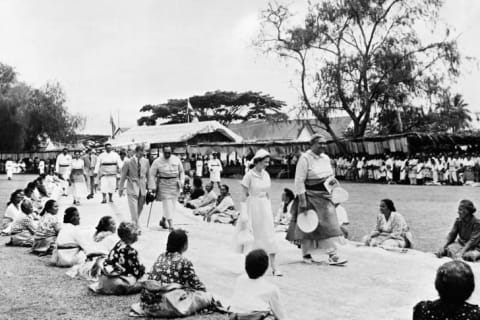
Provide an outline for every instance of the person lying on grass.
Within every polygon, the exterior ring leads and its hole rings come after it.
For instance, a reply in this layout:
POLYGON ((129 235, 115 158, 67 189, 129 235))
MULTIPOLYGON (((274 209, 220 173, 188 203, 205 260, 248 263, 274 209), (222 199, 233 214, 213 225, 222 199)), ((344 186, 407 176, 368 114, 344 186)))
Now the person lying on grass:
POLYGON ((234 291, 229 310, 231 313, 229 319, 232 320, 248 319, 275 320, 283 320, 288 319, 283 309, 282 303, 279 290, 276 286, 268 282, 264 277, 264 275, 269 265, 269 258, 267 253, 261 249, 257 249, 248 253, 245 259, 245 266, 246 274, 240 276, 236 279, 234 291))
POLYGON ((38 225, 37 221, 34 220, 33 215, 33 204, 29 201, 25 200, 20 204, 21 211, 20 215, 16 219, 11 226, 10 234, 12 235, 10 241, 5 245, 14 246, 31 247, 33 243, 33 235, 34 235, 38 225))
POLYGON ((454 319, 463 320, 461 319, 480 320, 480 308, 476 305, 471 304, 466 302, 472 294, 475 287, 474 276, 471 267, 464 262, 456 260, 448 262, 439 267, 435 281, 435 287, 439 295, 439 299, 432 301, 421 301, 414 307, 413 320, 433 320, 454 319))
POLYGON ((459 203, 458 212, 458 217, 455 221, 445 243, 436 254, 439 257, 447 256, 455 259, 459 259, 461 258, 468 261, 476 261, 480 259, 480 220, 474 216, 476 209, 472 201, 468 200, 463 200, 459 203))
POLYGON ((184 230, 178 229, 170 232, 167 242, 166 252, 161 254, 153 266, 151 271, 148 275, 148 279, 144 282, 141 294, 140 303, 133 304, 130 316, 167 318, 172 317, 184 317, 195 313, 206 308, 210 308, 214 306, 214 302, 213 297, 210 293, 206 292, 206 288, 195 273, 192 263, 182 255, 188 248, 188 237, 184 230))
POLYGON ((130 222, 121 222, 117 231, 120 240, 109 253, 103 264, 103 268, 102 273, 97 282, 88 287, 96 293, 107 294, 121 295, 137 293, 141 290, 140 284, 138 280, 141 279, 145 272, 145 268, 140 262, 138 258, 138 253, 131 245, 135 243, 138 239, 138 227, 134 224, 130 222))
POLYGON ((40 255, 47 255, 52 253, 55 244, 56 238, 61 228, 61 224, 57 213, 59 208, 58 203, 54 200, 51 199, 46 202, 43 209, 38 216, 40 216, 39 225, 35 233, 34 238, 34 242, 32 246, 32 253, 40 255))

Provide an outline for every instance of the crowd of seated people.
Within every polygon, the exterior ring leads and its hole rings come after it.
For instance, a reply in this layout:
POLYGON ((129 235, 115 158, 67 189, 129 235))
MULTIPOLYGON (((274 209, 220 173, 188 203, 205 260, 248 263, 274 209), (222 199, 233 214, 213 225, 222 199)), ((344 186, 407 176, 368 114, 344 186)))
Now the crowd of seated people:
MULTIPOLYGON (((38 186, 44 184, 45 177, 28 184, 26 189, 15 190, 11 195, 3 221, 6 226, 1 234, 10 236, 9 246, 32 247, 32 252, 42 256, 51 254, 51 264, 58 267, 70 268, 66 273, 71 276, 96 281, 88 287, 96 293, 109 295, 140 294, 140 302, 132 305, 131 315, 141 317, 185 317, 201 311, 220 311, 229 313, 229 319, 287 319, 282 304, 279 289, 263 277, 269 265, 268 254, 262 250, 252 250, 245 257, 245 273, 236 280, 231 301, 228 305, 222 305, 206 288, 194 271, 192 262, 182 255, 188 250, 188 237, 186 232, 180 229, 170 231, 165 252, 160 254, 149 273, 139 259, 137 250, 131 246, 138 240, 139 234, 137 226, 129 222, 121 222, 118 228, 113 217, 105 216, 100 219, 94 233, 89 235, 80 229, 80 213, 76 207, 68 207, 63 214, 59 214, 59 206, 57 200, 45 198, 48 193, 39 190, 38 186), (33 203, 36 200, 44 204, 37 214, 33 203)), ((420 302, 414 309, 414 319, 442 319, 446 317, 454 319, 456 314, 467 314, 472 319, 480 318, 479 308, 466 302, 474 288, 472 271, 464 262, 454 261, 439 267, 435 284, 440 296, 440 300, 420 302)), ((475 261, 480 260, 480 221, 475 216, 476 208, 471 200, 463 200, 459 202, 458 215, 445 243, 437 253, 439 257, 447 256, 456 259, 475 261)), ((412 248, 412 236, 405 218, 398 212, 392 200, 383 198, 380 203, 374 230, 363 239, 364 244, 373 247, 396 248, 412 248)), ((221 185, 219 197, 213 192, 213 184, 208 183, 204 192, 194 199, 187 197, 186 205, 203 210, 204 221, 236 222, 237 214, 227 185, 221 185)), ((282 194, 282 201, 274 220, 280 225, 288 225, 290 208, 295 197, 294 193, 286 187, 282 194)), ((189 195, 202 187, 201 181, 195 180, 189 195)))

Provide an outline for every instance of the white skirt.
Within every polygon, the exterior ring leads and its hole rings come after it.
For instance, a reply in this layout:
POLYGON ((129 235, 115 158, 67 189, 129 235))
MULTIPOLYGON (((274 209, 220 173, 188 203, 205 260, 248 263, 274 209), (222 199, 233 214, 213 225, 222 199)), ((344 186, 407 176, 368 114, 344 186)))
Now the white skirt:
POLYGON ((215 170, 210 172, 210 181, 215 182, 220 182, 221 180, 221 176, 220 171, 215 171, 215 170))
POLYGON ((107 176, 102 176, 100 179, 100 185, 101 193, 114 193, 116 189, 116 184, 117 178, 116 180, 116 175, 109 175, 107 176))
POLYGON ((247 201, 247 211, 254 240, 253 243, 253 249, 264 249, 268 254, 276 253, 278 249, 277 244, 275 240, 274 223, 273 213, 271 207, 271 203, 269 199, 265 197, 254 197, 250 196, 247 201))

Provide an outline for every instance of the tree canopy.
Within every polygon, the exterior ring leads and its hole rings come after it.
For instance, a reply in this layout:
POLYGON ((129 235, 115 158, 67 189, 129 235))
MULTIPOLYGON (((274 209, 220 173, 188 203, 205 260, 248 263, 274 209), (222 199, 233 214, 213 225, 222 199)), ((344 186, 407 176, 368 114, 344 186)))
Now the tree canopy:
POLYGON ((203 121, 214 120, 218 121, 224 125, 227 125, 234 121, 244 121, 253 119, 282 120, 288 118, 281 110, 285 106, 285 102, 275 99, 269 95, 259 92, 252 92, 250 91, 241 93, 228 91, 215 91, 213 92, 207 92, 203 95, 180 99, 170 99, 164 103, 156 105, 145 105, 139 110, 142 112, 150 112, 150 115, 141 117, 136 121, 140 125, 155 125, 158 119, 165 120, 168 124, 177 123, 182 123, 194 120, 203 121), (187 109, 187 101, 190 101, 191 109, 187 109))
POLYGON ((438 12, 442 4, 442 0, 320 0, 309 2, 306 14, 299 25, 292 21, 295 17, 288 7, 277 3, 269 5, 262 13, 262 28, 256 45, 267 53, 271 53, 294 64, 298 72, 298 82, 302 110, 314 115, 335 139, 335 134, 330 126, 330 116, 340 113, 349 115, 353 122, 353 137, 364 136, 376 109, 401 110, 406 106, 427 109, 438 101, 450 82, 458 76, 461 58, 456 41, 447 26, 441 24, 438 18, 438 12), (431 29, 439 37, 435 41, 425 42, 416 30, 431 29))
POLYGON ((58 83, 49 83, 41 88, 34 88, 18 81, 14 69, 10 66, 0 63, 0 137, 0 151, 12 151, 35 150, 48 138, 55 141, 68 142, 75 136, 75 131, 82 128, 85 121, 83 117, 70 114, 65 106, 65 94, 58 83))

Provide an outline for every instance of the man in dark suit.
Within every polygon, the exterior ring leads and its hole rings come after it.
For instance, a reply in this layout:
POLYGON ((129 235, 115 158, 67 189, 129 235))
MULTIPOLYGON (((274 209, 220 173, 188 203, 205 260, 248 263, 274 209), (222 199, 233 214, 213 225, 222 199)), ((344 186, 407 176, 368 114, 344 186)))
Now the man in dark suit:
POLYGON ((129 159, 125 161, 121 172, 121 176, 119 184, 119 197, 123 196, 125 181, 127 179, 127 197, 132 220, 138 227, 138 221, 144 206, 147 192, 148 179, 150 166, 149 161, 144 156, 144 150, 143 146, 137 146, 135 149, 135 155, 129 159))

